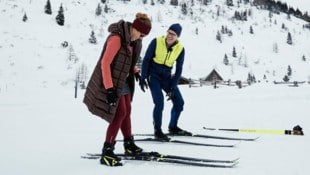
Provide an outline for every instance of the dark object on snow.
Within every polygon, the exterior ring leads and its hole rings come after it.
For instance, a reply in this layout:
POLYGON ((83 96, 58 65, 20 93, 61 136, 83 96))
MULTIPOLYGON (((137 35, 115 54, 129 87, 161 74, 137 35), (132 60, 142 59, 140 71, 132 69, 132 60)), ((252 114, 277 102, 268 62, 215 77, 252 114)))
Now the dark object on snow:
POLYGON ((61 43, 62 47, 65 48, 68 46, 68 42, 67 41, 63 41, 65 42, 61 43))
POLYGON ((297 125, 295 126, 294 126, 292 131, 292 135, 304 135, 304 134, 301 127, 299 126, 301 125, 297 125))

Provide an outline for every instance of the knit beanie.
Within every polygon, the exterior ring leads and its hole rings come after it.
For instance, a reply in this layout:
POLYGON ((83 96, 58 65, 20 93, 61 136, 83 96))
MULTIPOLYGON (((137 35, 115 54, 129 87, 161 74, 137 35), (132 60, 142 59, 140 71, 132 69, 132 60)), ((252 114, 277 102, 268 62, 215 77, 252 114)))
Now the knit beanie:
POLYGON ((169 28, 168 30, 170 30, 174 31, 177 35, 179 37, 180 36, 182 31, 182 26, 178 23, 174 23, 176 24, 172 24, 169 28))
POLYGON ((139 19, 135 19, 132 25, 132 26, 140 32, 146 35, 148 35, 151 29, 151 27, 147 25, 147 24, 143 22, 139 19))

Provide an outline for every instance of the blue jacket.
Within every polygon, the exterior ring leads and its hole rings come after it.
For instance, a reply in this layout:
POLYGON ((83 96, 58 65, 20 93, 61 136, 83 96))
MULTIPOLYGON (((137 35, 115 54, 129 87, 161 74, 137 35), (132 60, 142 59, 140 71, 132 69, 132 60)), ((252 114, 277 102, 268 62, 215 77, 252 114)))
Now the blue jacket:
MULTIPOLYGON (((183 48, 182 52, 181 52, 176 61, 176 68, 175 73, 173 77, 171 77, 171 70, 173 69, 167 66, 158 64, 153 61, 153 59, 155 56, 156 42, 156 38, 151 41, 151 42, 148 47, 142 63, 142 69, 141 78, 144 79, 148 78, 149 76, 153 76, 163 81, 170 81, 170 87, 172 88, 176 87, 178 83, 182 73, 183 66, 185 53, 185 49, 183 48)), ((168 47, 166 52, 171 52, 169 51, 168 51, 168 47)))

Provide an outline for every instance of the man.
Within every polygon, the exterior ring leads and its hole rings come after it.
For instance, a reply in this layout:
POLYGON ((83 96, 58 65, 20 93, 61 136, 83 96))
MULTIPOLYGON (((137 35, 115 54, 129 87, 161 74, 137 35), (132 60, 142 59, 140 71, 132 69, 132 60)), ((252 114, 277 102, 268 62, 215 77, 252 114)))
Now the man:
POLYGON ((169 28, 166 36, 161 36, 153 39, 149 45, 142 63, 142 70, 141 77, 140 86, 143 91, 147 86, 145 79, 148 83, 151 91, 154 105, 153 114, 154 134, 155 138, 163 141, 167 141, 170 139, 162 131, 161 127, 162 123, 162 116, 164 105, 164 98, 162 90, 164 90, 168 99, 172 101, 173 105, 171 112, 171 116, 169 126, 169 134, 174 135, 190 135, 192 134, 178 127, 178 120, 184 105, 184 101, 179 89, 177 86, 182 73, 183 64, 184 60, 185 50, 179 39, 182 29, 181 25, 177 23, 178 24, 172 24, 169 28), (173 66, 176 61, 176 68, 174 76, 171 73, 173 66))

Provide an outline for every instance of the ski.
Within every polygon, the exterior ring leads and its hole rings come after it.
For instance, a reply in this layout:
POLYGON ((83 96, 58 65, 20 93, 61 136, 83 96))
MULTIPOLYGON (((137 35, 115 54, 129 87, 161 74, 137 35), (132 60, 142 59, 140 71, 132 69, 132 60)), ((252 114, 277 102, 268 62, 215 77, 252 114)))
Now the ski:
MULTIPOLYGON (((166 140, 161 140, 153 138, 145 138, 141 139, 135 139, 135 141, 141 142, 145 141, 148 142, 146 141, 153 142, 161 142, 176 143, 192 145, 202 146, 219 147, 233 147, 237 144, 212 144, 202 143, 186 141, 172 139, 166 140)), ((121 141, 123 140, 119 140, 117 141, 121 141)))
POLYGON ((192 137, 197 137, 204 138, 215 139, 228 140, 232 140, 247 141, 254 141, 258 139, 259 137, 248 138, 232 137, 217 136, 209 135, 197 134, 193 134, 192 137))
MULTIPOLYGON (((143 152, 141 153, 132 155, 122 154, 115 154, 120 157, 124 160, 129 160, 148 161, 159 162, 186 165, 197 166, 204 167, 225 168, 232 168, 238 164, 238 159, 232 160, 223 160, 203 159, 195 158, 179 156, 168 155, 164 155, 156 152, 143 152)), ((102 154, 94 154, 88 153, 87 156, 81 156, 81 158, 88 159, 99 159, 101 155, 102 154)))
MULTIPOLYGON (((245 141, 254 141, 258 139, 259 137, 248 138, 232 137, 217 136, 209 135, 198 134, 186 135, 172 135, 168 133, 167 135, 170 136, 174 136, 191 137, 195 137, 204 138, 213 139, 228 140, 245 141)), ((134 134, 134 136, 154 136, 154 134, 134 134)))
MULTIPOLYGON (((208 159, 192 157, 189 157, 173 155, 168 155, 162 154, 155 152, 143 152, 138 155, 151 156, 155 156, 159 158, 175 159, 187 161, 201 162, 224 163, 234 163, 238 162, 239 158, 234 159, 230 160, 226 160, 208 159)), ((88 158, 91 159, 96 159, 100 158, 101 154, 97 153, 87 153, 88 158)), ((136 156, 134 155, 129 155, 120 153, 118 154, 114 154, 120 157, 131 156, 136 156)))

